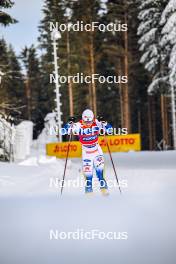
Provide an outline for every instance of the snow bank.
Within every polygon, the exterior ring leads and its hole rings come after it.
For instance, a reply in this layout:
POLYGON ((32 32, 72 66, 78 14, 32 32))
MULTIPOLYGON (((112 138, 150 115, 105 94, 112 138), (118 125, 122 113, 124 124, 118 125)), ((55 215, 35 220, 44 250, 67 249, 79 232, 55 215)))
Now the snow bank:
MULTIPOLYGON (((54 157, 47 157, 43 155, 38 156, 33 156, 17 164, 0 163, 0 196, 7 195, 37 195, 44 194, 42 195, 55 194, 55 195, 59 192, 59 188, 55 183, 63 178, 65 159, 57 159, 54 157), (51 180, 53 184, 51 187, 51 180)), ((147 193, 155 190, 164 190, 165 187, 172 182, 172 184, 176 182, 176 161, 175 163, 176 152, 172 151, 167 152, 141 152, 119 153, 113 153, 113 157, 117 168, 118 176, 120 181, 127 181, 128 188, 123 189, 127 194, 130 192, 145 192, 147 193)), ((81 171, 81 159, 73 159, 68 161, 66 177, 66 180, 78 180, 76 179, 84 180, 81 171)), ((114 180, 115 178, 109 157, 106 153, 106 176, 107 180, 114 180)), ((83 185, 78 188, 66 186, 64 190, 65 195, 71 195, 73 194, 82 195, 84 189, 83 185)), ((109 191, 113 194, 118 192, 118 188, 113 188, 109 191)))
MULTIPOLYGON (((60 263, 69 264, 75 264, 79 263, 90 264, 98 263, 105 264, 131 264, 136 263, 149 264, 175 264, 176 255, 175 248, 176 231, 175 227, 176 217, 175 209, 176 191, 176 152, 152 152, 124 153, 112 154, 118 171, 118 179, 128 179, 128 189, 122 189, 124 194, 120 195, 118 189, 113 189, 109 197, 103 197, 99 194, 92 196, 85 196, 81 190, 65 189, 62 198, 58 193, 58 189, 51 191, 48 187, 48 178, 62 176, 64 160, 46 160, 43 156, 40 160, 30 159, 21 165, 0 163, 0 203, 1 219, 0 232, 1 236, 0 245, 0 262, 4 264, 56 264, 60 263), (127 232, 128 240, 50 240, 50 231, 66 232, 74 232, 79 229, 86 231, 97 230, 105 232, 127 232)), ((80 159, 75 159, 70 162, 66 178, 74 179, 80 175, 80 159)), ((107 178, 114 178, 112 167, 108 156, 106 154, 106 172, 107 178)))

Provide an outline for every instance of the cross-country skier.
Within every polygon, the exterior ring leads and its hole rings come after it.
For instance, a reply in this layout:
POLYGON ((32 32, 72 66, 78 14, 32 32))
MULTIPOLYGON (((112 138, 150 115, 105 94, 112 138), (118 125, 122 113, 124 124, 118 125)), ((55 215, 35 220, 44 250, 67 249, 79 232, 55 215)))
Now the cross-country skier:
POLYGON ((103 195, 108 195, 108 187, 106 181, 104 177, 104 158, 102 150, 98 142, 98 137, 101 130, 103 129, 103 132, 107 132, 108 129, 112 129, 111 125, 106 122, 99 119, 94 118, 94 115, 92 111, 87 108, 82 114, 82 118, 79 122, 75 122, 75 117, 70 118, 70 122, 67 123, 65 127, 69 133, 73 132, 71 133, 78 135, 80 143, 82 144, 82 161, 83 173, 86 179, 85 190, 86 193, 92 193, 93 191, 92 183, 93 177, 93 170, 95 169, 98 178, 100 183, 100 189, 103 195))

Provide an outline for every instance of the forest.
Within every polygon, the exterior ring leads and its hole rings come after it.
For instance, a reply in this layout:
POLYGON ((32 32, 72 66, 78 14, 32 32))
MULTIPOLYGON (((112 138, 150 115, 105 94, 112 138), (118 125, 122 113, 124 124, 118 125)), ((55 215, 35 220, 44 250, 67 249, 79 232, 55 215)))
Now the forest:
MULTIPOLYGON (((64 124, 71 115, 80 118, 83 110, 89 108, 93 110, 96 116, 102 116, 116 128, 127 128, 129 133, 140 133, 142 140, 142 150, 164 150, 176 148, 176 119, 175 115, 176 65, 176 0, 58 0, 43 0, 42 18, 38 26, 38 44, 23 47, 20 54, 16 54, 12 45, 3 38, 0 39, 0 113, 12 116, 16 124, 26 119, 34 122, 34 138, 37 138, 43 127, 46 114, 55 111, 55 85, 50 79, 54 70, 53 59, 53 41, 51 35, 51 25, 61 25, 90 24, 103 25, 101 30, 97 27, 92 30, 66 30, 60 31, 61 37, 58 41, 58 68, 59 76, 74 76, 79 73, 88 76, 97 75, 106 77, 113 76, 121 79, 127 75, 127 81, 111 82, 100 82, 96 80, 90 83, 82 82, 64 82, 60 84, 62 119, 64 124), (109 31, 103 29, 110 24, 116 25, 114 29, 109 31)), ((14 23, 20 23, 17 17, 13 18, 8 13, 15 3, 9 0, 0 1, 0 27, 7 27, 14 23)))

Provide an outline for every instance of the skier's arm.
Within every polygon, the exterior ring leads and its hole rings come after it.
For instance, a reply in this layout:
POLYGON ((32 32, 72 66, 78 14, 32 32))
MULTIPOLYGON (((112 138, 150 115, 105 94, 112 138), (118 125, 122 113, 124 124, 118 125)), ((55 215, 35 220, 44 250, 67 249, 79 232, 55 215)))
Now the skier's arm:
POLYGON ((70 117, 68 121, 65 125, 64 127, 65 133, 65 134, 69 134, 72 133, 79 134, 79 123, 74 121, 76 121, 76 118, 74 117, 70 117))
POLYGON ((106 122, 102 122, 102 125, 105 133, 109 135, 112 135, 113 133, 113 129, 112 125, 106 122))
POLYGON ((113 128, 111 124, 110 124, 106 121, 105 120, 103 117, 98 117, 97 120, 97 124, 99 128, 104 130, 105 133, 112 133, 113 132, 113 128))

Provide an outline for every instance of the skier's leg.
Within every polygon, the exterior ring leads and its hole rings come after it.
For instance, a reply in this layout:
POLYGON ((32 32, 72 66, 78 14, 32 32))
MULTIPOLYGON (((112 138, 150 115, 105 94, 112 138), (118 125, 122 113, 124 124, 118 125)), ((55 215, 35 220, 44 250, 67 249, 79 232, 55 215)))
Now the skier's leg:
POLYGON ((104 189, 108 189, 108 187, 105 179, 103 174, 104 170, 104 159, 103 155, 97 155, 94 159, 94 165, 96 172, 96 174, 99 180, 100 184, 100 188, 101 190, 104 189))
POLYGON ((83 156, 83 173, 85 177, 85 191, 86 193, 90 193, 93 192, 92 184, 93 174, 93 161, 92 159, 87 157, 88 158, 84 158, 83 156))

